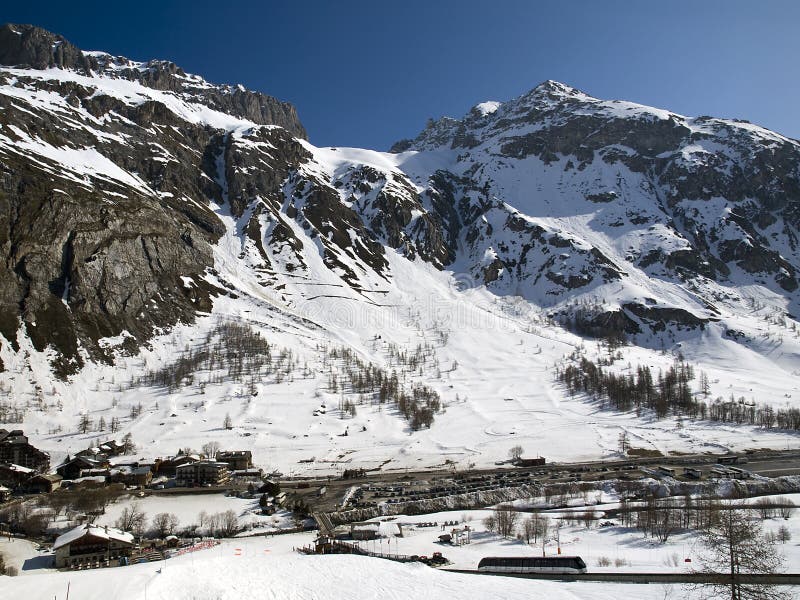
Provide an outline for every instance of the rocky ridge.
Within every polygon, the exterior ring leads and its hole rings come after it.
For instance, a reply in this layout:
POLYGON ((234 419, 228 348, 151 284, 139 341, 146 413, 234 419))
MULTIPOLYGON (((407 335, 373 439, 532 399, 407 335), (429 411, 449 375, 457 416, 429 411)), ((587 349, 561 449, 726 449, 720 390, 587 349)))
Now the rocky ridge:
POLYGON ((643 344, 725 319, 735 336, 735 316, 747 312, 753 289, 785 315, 797 314, 800 259, 797 248, 800 190, 800 143, 747 123, 681 115, 621 101, 602 101, 557 82, 546 82, 513 101, 480 103, 461 119, 434 120, 414 139, 397 143, 389 153, 312 146, 292 105, 237 86, 213 85, 167 61, 137 62, 103 53, 81 51, 59 36, 31 26, 9 25, 0 28, 0 255, 0 341, 16 347, 18 335, 28 335, 38 351, 53 350, 53 365, 62 376, 77 370, 85 360, 108 360, 116 349, 134 350, 160 329, 212 310, 216 297, 261 294, 273 309, 291 311, 323 293, 375 304, 392 282, 391 253, 453 273, 461 286, 484 286, 499 295, 521 296, 581 333, 594 336, 625 335, 643 344), (234 269, 250 276, 255 287, 237 282, 234 269))

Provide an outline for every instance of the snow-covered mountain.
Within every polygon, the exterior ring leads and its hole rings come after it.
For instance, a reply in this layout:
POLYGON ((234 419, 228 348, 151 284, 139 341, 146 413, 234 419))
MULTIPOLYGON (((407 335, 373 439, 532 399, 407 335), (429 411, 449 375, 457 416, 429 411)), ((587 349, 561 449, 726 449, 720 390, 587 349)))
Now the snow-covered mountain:
MULTIPOLYGON (((456 461, 490 460, 505 454, 510 439, 524 438, 541 449, 559 427, 586 432, 587 444, 559 443, 548 452, 564 457, 612 453, 622 416, 592 414, 585 402, 569 400, 553 380, 552 366, 592 337, 627 338, 629 360, 665 365, 679 352, 715 375, 716 393, 784 403, 798 384, 798 232, 800 189, 800 143, 745 122, 679 115, 627 102, 600 100, 551 80, 512 101, 479 103, 464 118, 433 121, 413 140, 400 141, 390 152, 312 146, 292 106, 240 86, 214 85, 163 60, 140 63, 99 52, 83 52, 58 36, 32 26, 6 25, 0 31, 0 380, 10 405, 58 451, 80 446, 92 433, 64 439, 80 411, 124 417, 123 429, 153 440, 153 452, 214 436, 242 435, 269 460, 284 465, 309 454, 334 462, 389 458, 438 464, 445 455, 456 461), (219 339, 221 322, 242 323, 261 332, 281 357, 281 366, 249 379, 222 382, 210 373, 176 381, 166 395, 135 379, 219 339), (434 389, 446 411, 429 430, 412 432, 370 395, 374 389, 354 375, 354 369, 380 382, 394 370, 413 401, 430 403, 434 389), (350 426, 323 415, 345 402, 362 404, 350 426), (243 430, 214 432, 228 411, 243 430), (358 423, 365 435, 335 439, 358 423), (772 380, 753 379, 751 368, 772 380)), ((702 425, 666 437, 661 427, 640 434, 645 444, 750 445, 752 432, 711 433, 702 425)), ((757 442, 784 444, 783 436, 757 442)))

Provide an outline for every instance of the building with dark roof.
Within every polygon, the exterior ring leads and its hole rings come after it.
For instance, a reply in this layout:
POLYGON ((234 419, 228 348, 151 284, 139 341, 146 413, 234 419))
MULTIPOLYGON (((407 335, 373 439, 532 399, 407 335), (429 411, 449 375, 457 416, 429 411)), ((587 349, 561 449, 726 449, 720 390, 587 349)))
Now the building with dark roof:
POLYGON ((9 431, 4 429, 0 429, 0 462, 10 463, 33 469, 38 472, 46 472, 50 467, 50 458, 49 454, 38 449, 29 443, 27 435, 26 437, 22 430, 15 430, 9 431))

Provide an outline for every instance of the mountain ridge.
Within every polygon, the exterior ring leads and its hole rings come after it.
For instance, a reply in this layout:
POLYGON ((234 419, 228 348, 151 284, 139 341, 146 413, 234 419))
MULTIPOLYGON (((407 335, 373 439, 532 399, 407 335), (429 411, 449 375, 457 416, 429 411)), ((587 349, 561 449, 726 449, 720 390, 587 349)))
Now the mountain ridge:
MULTIPOLYGON (((215 296, 231 286, 214 275, 214 248, 225 233, 220 210, 231 212, 241 247, 238 259, 258 275, 259 285, 290 306, 296 277, 313 277, 309 252, 317 253, 335 285, 345 285, 360 297, 391 279, 387 250, 461 274, 499 295, 515 294, 552 310, 552 317, 586 332, 618 331, 646 337, 673 326, 695 328, 721 318, 716 304, 738 278, 766 286, 774 294, 788 293, 787 315, 797 314, 797 214, 792 208, 800 195, 800 144, 750 124, 702 117, 691 118, 629 102, 601 100, 551 79, 512 100, 471 109, 462 119, 445 118, 430 123, 414 140, 395 145, 386 159, 368 151, 330 167, 331 152, 309 145, 293 109, 273 99, 232 86, 214 86, 166 61, 139 63, 100 52, 82 52, 61 37, 32 26, 6 25, 0 29, 0 56, 6 61, 31 64, 32 69, 4 68, 4 95, 8 108, 0 149, 34 185, 43 166, 51 179, 73 171, 66 195, 81 196, 89 180, 100 213, 120 210, 103 194, 134 195, 140 211, 149 203, 175 223, 148 237, 137 232, 153 230, 144 223, 97 238, 78 252, 86 223, 62 231, 52 247, 24 256, 24 245, 5 235, 12 268, 6 275, 5 305, 34 331, 41 319, 78 324, 64 335, 33 334, 41 351, 51 343, 78 366, 81 346, 98 351, 97 339, 127 331, 142 340, 159 327, 209 309, 215 296), (90 268, 99 247, 115 248, 124 239, 136 240, 128 248, 136 290, 108 275, 120 269, 107 261, 95 276, 90 268), (157 297, 170 298, 174 307, 145 327, 134 316, 157 297), (592 296, 596 315, 580 309, 582 322, 576 323, 574 304, 592 296), (84 283, 105 292, 92 301, 93 291, 81 296, 84 283), (623 284, 617 298, 604 291, 615 282, 623 284), (191 290, 178 283, 188 277, 198 282, 191 290), (688 293, 687 282, 706 291, 688 293), (35 110, 20 111, 20 100, 35 110), (165 258, 152 260, 163 246, 165 258)), ((77 209, 93 231, 98 230, 94 210, 77 209)), ((14 344, 14 322, 5 319, 3 335, 14 344)), ((6 173, 12 197, 21 192, 12 172, 6 173)))
MULTIPOLYGON (((798 387, 798 246, 800 155, 796 141, 745 123, 682 115, 621 101, 603 101, 551 80, 506 103, 480 103, 460 119, 442 119, 395 152, 312 145, 290 110, 233 86, 215 86, 165 61, 137 63, 98 52, 75 54, 63 41, 37 32, 43 40, 30 55, 42 69, 0 65, 0 393, 0 416, 20 423, 55 454, 82 450, 99 431, 66 434, 82 414, 117 421, 152 453, 202 445, 212 435, 234 448, 246 441, 259 462, 275 461, 288 472, 342 464, 446 467, 504 460, 511 442, 547 449, 548 458, 612 456, 620 430, 633 431, 641 444, 654 450, 744 448, 757 444, 785 445, 788 434, 700 423, 665 425, 606 410, 558 383, 553 372, 588 355, 627 376, 641 363, 666 373, 683 359, 709 373, 708 402, 789 402, 798 387), (236 424, 232 429, 215 427, 229 414, 236 424)), ((0 27, 0 42, 23 35, 0 27)))

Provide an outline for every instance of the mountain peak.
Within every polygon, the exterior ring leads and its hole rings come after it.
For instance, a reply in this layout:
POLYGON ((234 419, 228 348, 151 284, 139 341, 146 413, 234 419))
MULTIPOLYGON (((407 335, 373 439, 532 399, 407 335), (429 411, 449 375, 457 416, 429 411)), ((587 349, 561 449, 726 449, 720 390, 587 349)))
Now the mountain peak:
POLYGON ((0 27, 0 66, 37 70, 56 68, 75 72, 82 76, 121 78, 136 82, 148 88, 175 94, 191 102, 204 105, 214 110, 263 125, 277 125, 285 128, 296 137, 305 139, 307 135, 294 106, 262 93, 248 90, 241 86, 217 85, 205 81, 202 77, 187 74, 174 62, 162 60, 151 60, 147 62, 138 62, 100 51, 83 51, 61 36, 36 26, 7 23, 0 27))
POLYGON ((495 113, 500 107, 503 103, 499 101, 491 101, 491 100, 476 104, 471 110, 470 113, 479 116, 484 116, 495 113))
POLYGON ((92 58, 84 55, 81 51, 62 36, 33 25, 5 23, 0 29, 0 64, 8 66, 18 66, 36 69, 45 69, 53 67, 72 69, 80 72, 87 73, 97 66, 92 58))
POLYGON ((567 95, 574 95, 584 93, 579 90, 566 84, 553 80, 546 80, 535 87, 531 92, 542 93, 551 93, 567 95))

